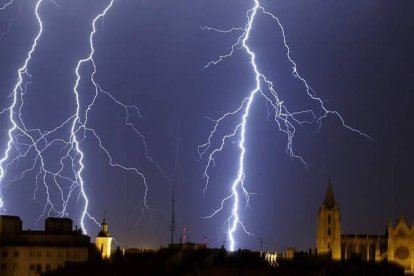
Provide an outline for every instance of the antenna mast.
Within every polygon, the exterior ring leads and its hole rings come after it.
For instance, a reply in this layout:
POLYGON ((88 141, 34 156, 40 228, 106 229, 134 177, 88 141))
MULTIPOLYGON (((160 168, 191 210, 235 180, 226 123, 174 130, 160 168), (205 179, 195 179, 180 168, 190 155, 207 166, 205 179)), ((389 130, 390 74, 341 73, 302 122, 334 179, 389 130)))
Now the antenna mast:
POLYGON ((171 246, 173 245, 174 241, 174 232, 176 231, 175 224, 175 186, 173 186, 172 193, 172 215, 171 219, 170 234, 170 242, 171 246))
POLYGON ((171 246, 173 246, 174 240, 174 233, 176 233, 175 216, 175 187, 177 176, 177 168, 178 158, 180 139, 179 135, 181 116, 181 105, 179 111, 177 118, 176 142, 175 156, 174 165, 174 177, 172 185, 172 212, 171 216, 170 237, 170 242, 171 246))

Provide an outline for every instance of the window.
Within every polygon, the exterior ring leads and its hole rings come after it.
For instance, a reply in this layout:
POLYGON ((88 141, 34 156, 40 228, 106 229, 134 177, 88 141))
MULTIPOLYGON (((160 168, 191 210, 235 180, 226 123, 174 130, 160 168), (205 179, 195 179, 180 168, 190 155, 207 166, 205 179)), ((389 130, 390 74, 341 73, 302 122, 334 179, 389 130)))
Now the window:
POLYGON ((405 229, 399 229, 398 231, 398 235, 401 236, 406 236, 407 235, 405 231, 403 230, 405 229))
POLYGON ((328 224, 332 223, 331 222, 331 216, 332 215, 328 214, 328 224))
POLYGON ((1 270, 7 270, 7 263, 2 263, 1 268, 1 270))
POLYGON ((399 246, 395 251, 395 255, 398 259, 403 260, 407 259, 409 256, 409 249, 407 247, 403 246, 399 246))
POLYGON ((331 248, 330 243, 329 242, 327 246, 330 251, 331 248))
POLYGON ((329 226, 327 230, 327 235, 330 236, 331 234, 331 229, 329 226))
POLYGON ((46 264, 45 269, 46 271, 51 269, 51 265, 50 264, 46 264))
POLYGON ((35 264, 30 264, 30 270, 35 270, 35 264))
POLYGON ((41 264, 37 264, 36 267, 36 271, 39 272, 41 271, 41 264))
POLYGON ((18 257, 19 255, 19 251, 14 251, 14 255, 13 253, 14 257, 18 257))

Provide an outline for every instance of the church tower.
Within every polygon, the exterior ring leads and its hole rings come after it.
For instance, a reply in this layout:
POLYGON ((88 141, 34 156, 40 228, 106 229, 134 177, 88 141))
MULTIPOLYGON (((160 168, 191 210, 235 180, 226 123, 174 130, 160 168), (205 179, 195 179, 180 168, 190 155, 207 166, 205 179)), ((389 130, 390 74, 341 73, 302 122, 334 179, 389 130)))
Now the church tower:
POLYGON ((341 233, 340 216, 340 212, 339 207, 334 198, 331 180, 329 177, 328 186, 326 192, 325 198, 320 207, 318 212, 317 219, 317 250, 318 254, 327 254, 331 253, 332 259, 337 260, 341 260, 341 233))
POLYGON ((109 259, 111 256, 111 248, 112 238, 108 230, 108 224, 106 223, 105 216, 101 225, 101 230, 98 234, 95 241, 97 249, 101 255, 102 259, 109 259))

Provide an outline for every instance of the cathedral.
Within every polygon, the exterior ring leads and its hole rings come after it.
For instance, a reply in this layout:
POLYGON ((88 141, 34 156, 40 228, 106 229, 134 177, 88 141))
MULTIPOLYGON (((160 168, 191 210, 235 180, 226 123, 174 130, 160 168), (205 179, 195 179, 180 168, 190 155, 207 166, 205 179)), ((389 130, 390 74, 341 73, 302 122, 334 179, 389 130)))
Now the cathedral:
POLYGON ((343 234, 341 230, 341 224, 340 209, 334 197, 331 180, 329 179, 325 197, 318 211, 317 218, 317 232, 316 236, 317 250, 318 254, 323 255, 331 255, 333 260, 347 260, 353 256, 357 256, 366 261, 376 261, 374 262, 386 261, 396 263, 403 267, 406 273, 414 273, 414 224, 410 227, 406 222, 402 215, 394 226, 390 221, 385 233, 380 235, 362 234, 343 234))

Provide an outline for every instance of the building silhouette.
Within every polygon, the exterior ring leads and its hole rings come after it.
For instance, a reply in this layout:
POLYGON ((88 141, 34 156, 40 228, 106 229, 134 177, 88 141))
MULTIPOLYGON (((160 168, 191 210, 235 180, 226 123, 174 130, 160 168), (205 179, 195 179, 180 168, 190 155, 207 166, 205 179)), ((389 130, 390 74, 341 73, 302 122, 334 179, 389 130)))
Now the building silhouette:
POLYGON ((316 237, 317 251, 319 255, 330 255, 333 260, 348 260, 354 257, 358 257, 366 261, 373 261, 377 262, 386 261, 396 263, 404 268, 406 273, 414 273, 414 223, 410 228, 402 215, 394 225, 390 222, 385 233, 381 235, 357 234, 343 234, 341 231, 341 222, 340 209, 334 197, 331 179, 329 179, 325 197, 318 211, 317 218, 317 232, 316 237))
POLYGON ((90 243, 90 238, 82 233, 80 229, 73 230, 73 224, 71 219, 67 218, 47 218, 45 221, 45 231, 22 230, 22 220, 16 216, 6 216, 4 215, 0 217, 0 275, 5 276, 24 276, 34 276, 46 271, 53 270, 63 267, 68 262, 84 262, 88 260, 90 243))

